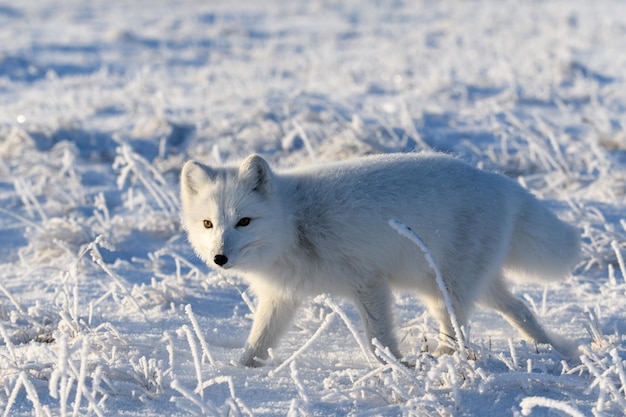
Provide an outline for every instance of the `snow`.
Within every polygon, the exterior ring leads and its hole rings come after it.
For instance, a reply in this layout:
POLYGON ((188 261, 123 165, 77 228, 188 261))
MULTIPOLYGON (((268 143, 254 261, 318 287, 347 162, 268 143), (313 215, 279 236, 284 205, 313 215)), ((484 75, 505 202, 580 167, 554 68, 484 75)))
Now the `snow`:
POLYGON ((0 340, 0 412, 1 416, 408 415, 474 415, 617 416, 626 414, 626 134, 626 3, 617 0, 583 1, 323 1, 207 2, 159 0, 151 2, 29 0, 0 4, 0 340), (251 324, 254 300, 241 279, 224 276, 202 264, 194 255, 179 225, 177 176, 184 161, 193 157, 206 163, 234 160, 256 151, 277 165, 288 166, 373 153, 436 150, 452 153, 474 165, 514 177, 580 230, 584 241, 581 261, 571 277, 553 285, 515 285, 515 294, 527 301, 547 328, 581 343, 580 360, 566 360, 548 347, 527 342, 496 313, 477 309, 466 333, 465 355, 430 356, 438 338, 436 324, 413 294, 397 294, 396 312, 401 349, 417 367, 408 369, 379 348, 377 355, 390 360, 384 366, 368 351, 358 315, 350 303, 323 295, 306 304, 264 368, 248 369, 235 364, 251 324))

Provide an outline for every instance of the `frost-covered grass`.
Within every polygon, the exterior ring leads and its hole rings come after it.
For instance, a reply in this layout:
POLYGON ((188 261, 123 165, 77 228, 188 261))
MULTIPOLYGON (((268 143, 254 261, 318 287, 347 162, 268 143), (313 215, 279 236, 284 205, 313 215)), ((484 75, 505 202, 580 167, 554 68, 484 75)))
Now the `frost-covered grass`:
POLYGON ((478 415, 617 416, 626 413, 626 90, 626 4, 619 1, 579 2, 282 1, 258 2, 132 2, 30 1, 0 5, 0 340, 0 416, 315 415, 478 415), (265 367, 251 370, 235 364, 251 324, 254 300, 243 282, 207 268, 194 256, 178 223, 178 174, 183 161, 191 157, 213 163, 259 152, 278 165, 293 165, 374 153, 433 149, 453 153, 475 165, 513 176, 581 230, 584 252, 572 277, 551 286, 517 285, 515 294, 527 301, 546 327, 581 343, 580 359, 568 361, 546 347, 527 342, 495 313, 478 310, 465 333, 464 353, 436 358, 429 353, 440 340, 435 323, 412 294, 397 294, 396 316, 401 347, 416 368, 405 368, 380 347, 375 354, 388 362, 383 366, 369 351, 358 315, 349 303, 323 295, 307 304, 265 367))

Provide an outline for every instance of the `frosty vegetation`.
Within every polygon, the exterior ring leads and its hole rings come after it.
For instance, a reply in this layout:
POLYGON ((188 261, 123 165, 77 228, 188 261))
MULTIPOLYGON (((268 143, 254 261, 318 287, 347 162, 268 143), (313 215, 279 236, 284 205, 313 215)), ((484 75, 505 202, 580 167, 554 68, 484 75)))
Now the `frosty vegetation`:
POLYGON ((626 414, 626 236, 626 3, 618 1, 581 2, 341 1, 200 2, 159 0, 147 6, 139 2, 31 0, 0 5, 0 272, 0 416, 251 416, 374 415, 459 416, 483 415, 487 408, 493 416, 617 416, 626 414), (412 294, 398 294, 395 312, 401 347, 416 368, 406 368, 379 345, 375 355, 387 362, 383 366, 369 351, 358 315, 350 303, 322 295, 307 304, 265 367, 251 370, 235 364, 249 330, 255 301, 242 281, 207 268, 194 255, 179 225, 178 176, 183 162, 191 157, 211 164, 259 152, 275 164, 287 166, 375 153, 435 150, 449 152, 481 168, 499 171, 518 180, 581 231, 584 253, 570 278, 549 286, 517 285, 514 293, 528 302, 545 327, 581 343, 581 358, 568 361, 546 346, 526 342, 495 312, 476 310, 459 353, 436 358, 430 355, 439 338, 435 322, 412 294))

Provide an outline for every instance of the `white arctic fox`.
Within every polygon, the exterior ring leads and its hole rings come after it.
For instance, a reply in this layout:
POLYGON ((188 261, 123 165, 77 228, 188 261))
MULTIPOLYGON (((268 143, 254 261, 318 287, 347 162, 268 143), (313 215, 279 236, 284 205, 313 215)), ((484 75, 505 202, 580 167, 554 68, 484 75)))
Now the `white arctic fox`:
POLYGON ((564 354, 571 353, 570 346, 545 332, 527 306, 512 294, 503 277, 557 279, 565 276, 578 257, 580 241, 577 231, 561 221, 540 202, 514 181, 500 175, 479 170, 451 157, 435 154, 387 154, 287 170, 272 170, 261 156, 251 155, 239 166, 210 167, 193 161, 186 162, 181 174, 182 220, 195 252, 208 264, 245 277, 258 298, 258 306, 241 361, 246 366, 258 366, 288 327, 295 311, 305 298, 323 293, 349 297, 354 301, 364 323, 368 339, 376 338, 397 357, 401 357, 392 328, 391 288, 416 290, 440 324, 443 334, 455 335, 433 272, 420 249, 398 234, 387 222, 393 218, 409 226, 429 248, 440 270, 460 326, 466 325, 472 307, 477 304, 497 310, 524 334, 539 343, 549 343, 564 354))

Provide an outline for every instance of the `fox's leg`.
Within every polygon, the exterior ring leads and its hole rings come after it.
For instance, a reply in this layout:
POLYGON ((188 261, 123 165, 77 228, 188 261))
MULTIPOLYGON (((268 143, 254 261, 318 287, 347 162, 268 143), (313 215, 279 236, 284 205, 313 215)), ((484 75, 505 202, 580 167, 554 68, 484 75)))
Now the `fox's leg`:
POLYGON ((509 290, 501 277, 494 280, 481 300, 481 304, 494 309, 504 316, 505 318, 525 336, 538 342, 552 345, 558 352, 567 357, 574 359, 580 354, 576 343, 562 336, 550 333, 543 329, 536 318, 523 301, 514 296, 509 290))
POLYGON ((501 277, 492 282, 481 302, 483 304, 494 309, 500 313, 515 327, 524 335, 534 340, 539 343, 548 343, 554 345, 550 337, 538 322, 535 316, 529 309, 524 302, 513 295, 506 286, 501 277))
MULTIPOLYGON (((367 339, 370 343, 375 337, 383 346, 387 347, 394 356, 399 359, 401 355, 398 349, 396 340, 393 334, 393 318, 391 310, 391 294, 389 286, 385 279, 380 278, 378 279, 373 279, 356 288, 355 297, 355 304, 365 327, 367 339)), ((370 348, 374 351, 374 346, 370 344, 370 348)))
MULTIPOLYGON (((455 351, 457 344, 457 336, 448 310, 442 296, 435 299, 428 300, 427 305, 429 311, 440 324, 440 342, 434 355, 451 354, 455 351)), ((466 306, 451 294, 449 294, 452 302, 457 323, 461 327, 461 331, 466 330, 468 312, 471 306, 466 306)))
POLYGON ((284 333, 290 324, 296 310, 300 304, 299 300, 278 298, 263 294, 265 295, 260 296, 251 331, 246 343, 244 351, 239 362, 246 366, 257 367, 263 364, 255 358, 263 360, 268 358, 268 349, 275 347, 279 339, 284 333))

